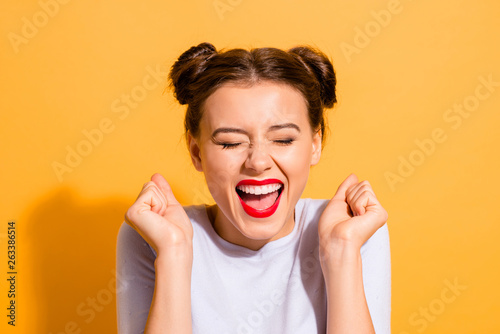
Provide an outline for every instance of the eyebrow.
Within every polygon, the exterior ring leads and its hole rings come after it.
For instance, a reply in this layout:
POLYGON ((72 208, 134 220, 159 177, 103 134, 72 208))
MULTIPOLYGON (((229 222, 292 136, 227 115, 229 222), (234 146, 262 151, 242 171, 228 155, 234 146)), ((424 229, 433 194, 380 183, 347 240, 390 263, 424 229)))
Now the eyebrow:
POLYGON ((270 127, 269 127, 268 131, 272 131, 279 130, 285 128, 291 128, 296 129, 300 134, 300 130, 299 126, 293 123, 286 123, 282 124, 274 125, 270 127))
MULTIPOLYGON (((212 133, 212 137, 215 137, 217 134, 222 133, 238 133, 248 135, 248 132, 242 129, 238 128, 224 127, 220 127, 222 128, 218 128, 212 133)), ((282 123, 284 124, 279 124, 270 126, 267 131, 275 131, 286 128, 291 128, 296 130, 300 133, 301 132, 299 126, 293 123, 282 123)))

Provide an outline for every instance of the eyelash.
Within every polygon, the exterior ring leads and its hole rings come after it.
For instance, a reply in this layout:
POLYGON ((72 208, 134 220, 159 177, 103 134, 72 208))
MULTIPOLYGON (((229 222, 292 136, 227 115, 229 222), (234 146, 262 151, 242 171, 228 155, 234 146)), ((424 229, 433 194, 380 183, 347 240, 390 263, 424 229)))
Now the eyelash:
POLYGON ((293 143, 294 139, 287 139, 285 140, 276 140, 275 142, 281 145, 288 146, 286 145, 291 145, 293 143))
POLYGON ((240 144, 241 143, 222 143, 218 145, 221 145, 223 149, 233 148, 240 144))
MULTIPOLYGON (((275 140, 274 142, 280 145, 287 146, 292 144, 294 140, 295 139, 288 139, 284 140, 275 140)), ((234 148, 242 143, 221 143, 218 145, 221 145, 223 149, 229 149, 234 148)))

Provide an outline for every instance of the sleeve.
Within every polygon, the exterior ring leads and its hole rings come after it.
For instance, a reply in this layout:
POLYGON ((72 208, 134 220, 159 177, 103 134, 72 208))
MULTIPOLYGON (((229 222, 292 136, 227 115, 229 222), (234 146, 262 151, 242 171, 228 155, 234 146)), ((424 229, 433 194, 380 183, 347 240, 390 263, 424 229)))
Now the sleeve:
POLYGON ((145 240, 130 226, 125 222, 123 222, 118 232, 117 243, 116 273, 117 279, 116 299, 117 307, 117 320, 118 334, 135 334, 144 333, 144 331, 153 297, 155 281, 155 274, 154 263, 156 256, 153 250, 145 240))
POLYGON ((376 334, 390 334, 391 330, 391 265, 389 235, 388 228, 386 223, 374 233, 370 239, 362 246, 361 251, 362 261, 363 281, 366 299, 376 334))

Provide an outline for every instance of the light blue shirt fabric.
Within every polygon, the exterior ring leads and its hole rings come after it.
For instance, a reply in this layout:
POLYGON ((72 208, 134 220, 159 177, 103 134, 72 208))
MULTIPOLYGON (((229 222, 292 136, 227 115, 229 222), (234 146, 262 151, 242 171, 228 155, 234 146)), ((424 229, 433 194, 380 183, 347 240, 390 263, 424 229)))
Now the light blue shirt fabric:
MULTIPOLYGON (((317 223, 328 201, 320 199, 299 199, 295 209, 296 223, 292 232, 284 237, 268 243, 257 252, 228 242, 217 235, 210 222, 204 205, 184 206, 185 210, 193 225, 192 313, 193 333, 198 334, 275 334, 280 333, 309 334, 326 332, 326 292, 319 260, 317 223)), ((119 230, 117 244, 117 314, 119 334, 143 334, 154 292, 155 274, 154 263, 156 256, 155 252, 134 229, 124 222, 119 230)), ((391 302, 391 265, 388 227, 386 223, 362 246, 361 251, 364 289, 371 317, 377 334, 390 334, 391 302)))

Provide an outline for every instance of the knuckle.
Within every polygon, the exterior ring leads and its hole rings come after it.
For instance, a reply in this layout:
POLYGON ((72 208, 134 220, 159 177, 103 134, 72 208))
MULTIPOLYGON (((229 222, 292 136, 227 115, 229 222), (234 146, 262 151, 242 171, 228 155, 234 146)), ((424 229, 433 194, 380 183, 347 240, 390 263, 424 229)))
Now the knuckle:
POLYGON ((364 184, 361 186, 361 190, 362 189, 365 191, 371 191, 372 189, 370 185, 371 184, 364 184))
POLYGON ((388 215, 387 211, 383 208, 382 207, 378 213, 378 215, 380 219, 381 227, 388 219, 388 215))
POLYGON ((136 221, 139 214, 138 210, 139 208, 139 207, 136 202, 133 205, 128 208, 125 214, 125 218, 131 222, 131 223, 135 224, 135 220, 136 221))
POLYGON ((128 208, 125 214, 125 219, 128 220, 132 221, 133 219, 134 214, 135 210, 134 211, 134 206, 130 206, 132 207, 128 208))
POLYGON ((149 181, 145 183, 144 182, 143 189, 149 188, 155 186, 155 183, 153 181, 149 181))
POLYGON ((368 189, 363 190, 362 196, 364 196, 368 197, 372 199, 376 199, 376 197, 371 188, 366 188, 368 189))
POLYGON ((382 214, 384 218, 384 221, 387 221, 389 217, 388 212, 384 209, 382 214))

